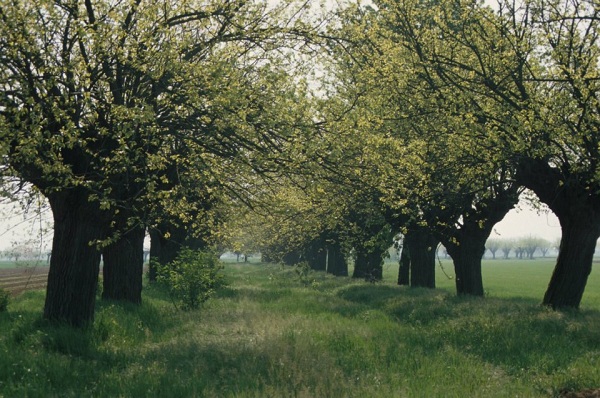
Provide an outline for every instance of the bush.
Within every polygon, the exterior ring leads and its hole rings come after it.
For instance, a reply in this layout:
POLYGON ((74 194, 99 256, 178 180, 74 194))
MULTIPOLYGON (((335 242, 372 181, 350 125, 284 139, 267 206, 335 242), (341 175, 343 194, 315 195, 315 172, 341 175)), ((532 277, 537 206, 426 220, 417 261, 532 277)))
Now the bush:
POLYGON ((177 258, 171 263, 167 265, 157 267, 157 282, 167 287, 174 304, 177 308, 185 310, 191 310, 196 309, 213 295, 218 287, 222 285, 223 279, 220 273, 223 267, 218 258, 215 254, 209 251, 195 251, 188 248, 183 248, 177 258))
POLYGON ((10 293, 6 290, 2 288, 0 288, 0 312, 2 312, 6 311, 10 300, 10 293))

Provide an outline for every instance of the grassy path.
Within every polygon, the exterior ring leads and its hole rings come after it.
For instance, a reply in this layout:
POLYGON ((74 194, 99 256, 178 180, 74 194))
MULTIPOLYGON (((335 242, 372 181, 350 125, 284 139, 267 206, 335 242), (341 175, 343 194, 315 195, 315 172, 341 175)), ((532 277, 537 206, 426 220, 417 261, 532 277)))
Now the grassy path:
MULTIPOLYGON (((95 325, 83 333, 39 321, 43 292, 28 292, 15 299, 7 313, 0 313, 0 396, 155 397, 546 397, 557 397, 562 389, 600 388, 600 310, 592 307, 593 299, 579 312, 553 312, 539 306, 538 286, 544 287, 549 275, 540 275, 547 265, 539 264, 541 270, 516 268, 520 276, 513 281, 508 262, 502 270, 486 264, 485 277, 489 295, 484 299, 456 298, 452 292, 453 280, 439 281, 440 289, 431 290, 397 287, 393 283, 371 284, 314 273, 300 279, 293 269, 266 265, 228 264, 225 269, 230 285, 198 312, 177 312, 159 289, 147 286, 141 308, 99 302, 95 325), (529 271, 540 280, 519 283, 529 271)), ((385 277, 393 280, 393 265, 389 266, 385 277)), ((594 274, 590 285, 596 290, 598 281, 594 274)))

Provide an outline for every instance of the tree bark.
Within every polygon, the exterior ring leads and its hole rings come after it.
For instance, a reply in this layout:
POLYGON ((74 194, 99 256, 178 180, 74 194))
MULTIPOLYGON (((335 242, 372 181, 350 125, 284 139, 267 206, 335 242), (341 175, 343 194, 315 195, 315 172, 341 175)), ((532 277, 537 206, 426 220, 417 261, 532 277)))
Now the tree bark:
POLYGON ((353 278, 362 278, 371 281, 377 281, 382 279, 382 272, 383 260, 382 253, 377 250, 367 250, 364 248, 356 248, 356 257, 353 278))
POLYGON ((75 188, 62 192, 50 194, 48 198, 52 209, 54 221, 54 232, 44 311, 44 318, 53 321, 65 322, 73 327, 83 327, 92 323, 94 318, 95 300, 97 290, 100 258, 100 252, 92 242, 106 237, 106 223, 102 213, 95 202, 90 202, 87 193, 82 189, 75 188))
POLYGON ((114 300, 130 302, 136 304, 140 304, 142 300, 143 264, 143 244, 146 230, 142 227, 137 227, 125 233, 115 242, 107 247, 102 251, 104 263, 103 270, 103 285, 102 298, 106 300, 114 300))
POLYGON ((328 261, 327 268, 327 272, 332 274, 336 276, 348 276, 348 266, 346 258, 338 241, 334 243, 328 246, 327 261, 328 261))
POLYGON ((309 244, 305 251, 305 257, 308 264, 311 269, 319 271, 326 271, 327 265, 327 251, 325 246, 325 242, 322 238, 317 238, 309 244))
POLYGON ((472 230, 470 231, 464 231, 460 235, 460 239, 457 243, 449 242, 444 242, 451 257, 452 257, 455 269, 455 276, 456 290, 458 295, 484 296, 484 293, 481 268, 481 260, 485 251, 485 243, 489 234, 482 231, 472 230))
POLYGON ((410 256, 409 249, 406 243, 406 237, 404 241, 399 261, 398 285, 408 286, 410 283, 410 256))
POLYGON ((435 255, 437 246, 439 241, 430 231, 425 228, 418 227, 408 231, 405 237, 405 247, 407 247, 410 255, 410 283, 412 287, 416 287, 435 288, 435 255))
POLYGON ((600 235, 600 214, 590 207, 587 211, 580 209, 581 213, 577 216, 565 214, 557 215, 561 224, 562 234, 558 258, 550 282, 543 299, 543 304, 555 309, 566 308, 578 308, 584 292, 588 277, 592 269, 593 257, 597 240, 600 235))

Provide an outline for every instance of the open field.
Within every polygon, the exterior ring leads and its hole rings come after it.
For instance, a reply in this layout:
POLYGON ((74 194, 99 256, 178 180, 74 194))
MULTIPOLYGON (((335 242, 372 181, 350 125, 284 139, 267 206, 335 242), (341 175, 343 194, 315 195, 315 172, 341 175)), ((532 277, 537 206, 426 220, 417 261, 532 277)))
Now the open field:
MULTIPOLYGON (((542 299, 552 274, 556 258, 540 258, 532 260, 518 260, 514 259, 504 260, 491 260, 487 259, 483 261, 482 271, 484 288, 487 296, 492 297, 531 300, 539 303, 542 299)), ((581 309, 595 309, 600 310, 600 259, 597 259, 593 266, 581 304, 581 309)), ((443 259, 436 269, 436 287, 451 292, 455 291, 454 271, 451 260, 443 259), (446 277, 445 272, 450 278, 446 277)), ((397 280, 398 265, 388 260, 384 266, 384 278, 386 282, 393 283, 397 280)))
MULTIPOLYGON (((548 275, 537 276, 549 266, 533 260, 525 271, 520 264, 485 264, 485 272, 489 294, 485 299, 457 298, 452 292, 452 281, 439 282, 440 290, 411 289, 388 283, 372 284, 315 273, 302 277, 293 268, 254 264, 227 264, 225 270, 229 285, 197 312, 177 312, 159 287, 146 286, 143 305, 136 307, 98 301, 95 325, 84 332, 47 324, 39 320, 44 296, 42 291, 29 291, 13 299, 7 313, 0 313, 0 396, 159 397, 559 397, 561 391, 600 387, 600 307, 590 299, 580 312, 555 312, 538 306, 548 275), (516 281, 509 278, 513 272, 520 272, 516 281)), ((600 279, 595 271, 587 288, 598 291, 600 279)), ((395 278, 391 264, 386 270, 386 278, 395 278)))

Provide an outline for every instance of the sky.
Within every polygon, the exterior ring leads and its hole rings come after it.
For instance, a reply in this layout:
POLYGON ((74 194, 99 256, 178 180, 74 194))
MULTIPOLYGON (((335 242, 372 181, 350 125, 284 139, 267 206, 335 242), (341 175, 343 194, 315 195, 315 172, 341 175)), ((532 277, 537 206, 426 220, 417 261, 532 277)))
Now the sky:
POLYGON ((496 224, 495 228, 490 237, 499 239, 510 238, 516 238, 532 236, 542 238, 553 242, 560 238, 561 234, 560 223, 554 214, 550 211, 540 212, 534 210, 528 205, 522 202, 518 209, 514 209, 509 212, 500 223, 496 224))

